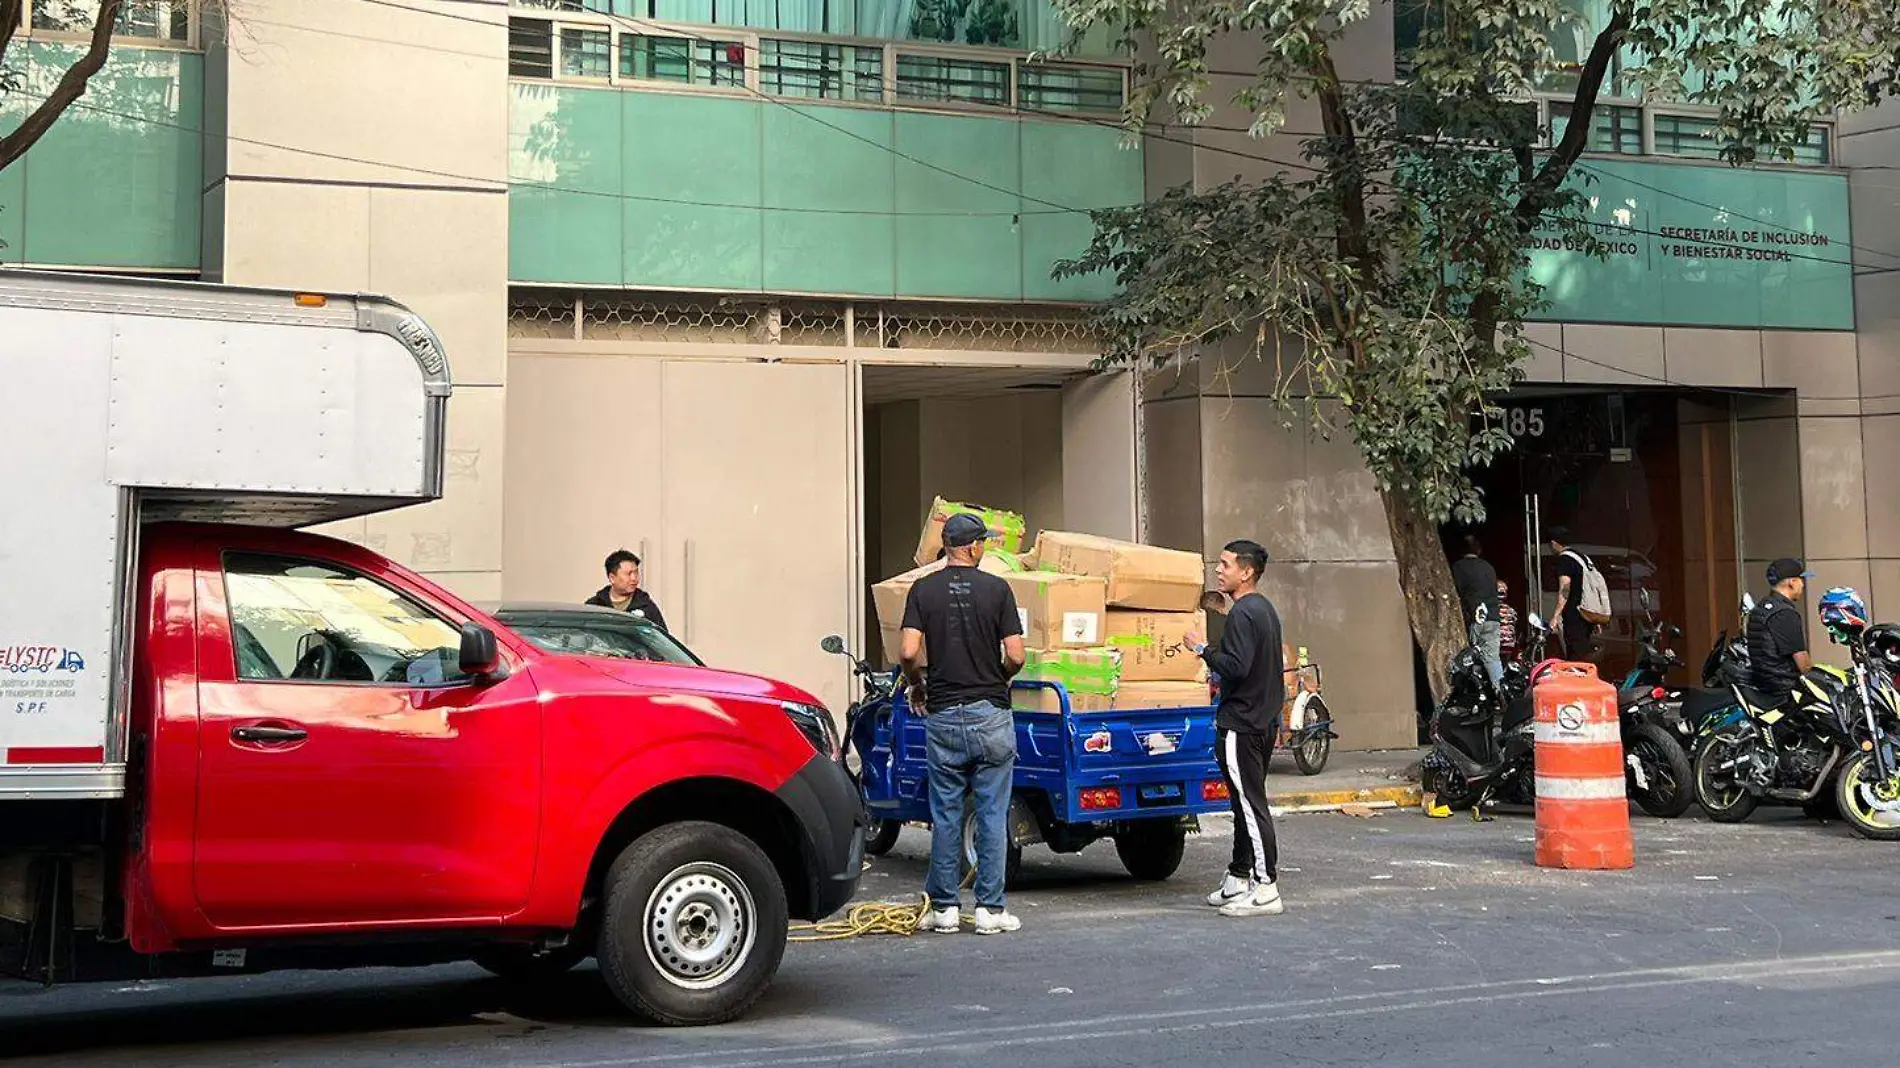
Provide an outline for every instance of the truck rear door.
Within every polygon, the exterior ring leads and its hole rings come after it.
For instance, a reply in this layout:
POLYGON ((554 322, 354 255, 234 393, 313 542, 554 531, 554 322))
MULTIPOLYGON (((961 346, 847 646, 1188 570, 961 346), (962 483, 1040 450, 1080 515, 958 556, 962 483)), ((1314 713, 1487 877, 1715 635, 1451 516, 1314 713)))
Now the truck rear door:
POLYGON ((193 870, 196 900, 213 927, 232 929, 502 918, 526 905, 535 867, 541 794, 541 719, 532 680, 524 670, 495 683, 459 677, 459 622, 365 555, 355 565, 297 554, 296 535, 261 536, 261 548, 231 551, 211 537, 198 548, 199 770, 193 870))

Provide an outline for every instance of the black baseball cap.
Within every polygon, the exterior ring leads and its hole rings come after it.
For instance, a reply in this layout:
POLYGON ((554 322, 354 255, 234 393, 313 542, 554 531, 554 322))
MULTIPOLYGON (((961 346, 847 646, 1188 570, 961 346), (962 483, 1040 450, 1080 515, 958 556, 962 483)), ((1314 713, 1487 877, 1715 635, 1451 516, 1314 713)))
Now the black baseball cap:
POLYGON ((952 516, 945 521, 942 532, 942 542, 946 548, 962 548, 998 536, 996 532, 991 530, 986 523, 974 514, 961 513, 952 516))
POLYGON ((1798 558, 1779 558, 1769 565, 1766 574, 1769 585, 1777 585, 1782 582, 1797 578, 1805 579, 1815 577, 1807 569, 1804 561, 1798 558))

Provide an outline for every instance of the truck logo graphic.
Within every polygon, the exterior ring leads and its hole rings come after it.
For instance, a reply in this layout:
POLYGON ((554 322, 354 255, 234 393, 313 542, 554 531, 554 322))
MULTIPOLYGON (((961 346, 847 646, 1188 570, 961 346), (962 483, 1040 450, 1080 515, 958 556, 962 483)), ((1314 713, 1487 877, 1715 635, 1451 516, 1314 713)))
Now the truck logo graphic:
POLYGON ((1112 751, 1112 735, 1107 729, 1097 731, 1084 740, 1084 751, 1088 753, 1106 753, 1112 751))

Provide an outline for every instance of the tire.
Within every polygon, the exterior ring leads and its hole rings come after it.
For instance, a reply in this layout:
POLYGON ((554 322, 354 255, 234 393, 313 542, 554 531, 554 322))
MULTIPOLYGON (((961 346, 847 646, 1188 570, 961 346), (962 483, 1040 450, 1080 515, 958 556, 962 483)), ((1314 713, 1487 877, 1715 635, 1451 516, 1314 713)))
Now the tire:
MULTIPOLYGON (((1329 758, 1332 741, 1331 733, 1325 729, 1309 733, 1292 747, 1295 763, 1302 774, 1310 776, 1318 774, 1323 771, 1329 758)), ((1323 700, 1315 695, 1307 706, 1308 714, 1321 721, 1331 720, 1323 700)))
POLYGON ((1834 793, 1841 817, 1857 834, 1870 839, 1886 841, 1900 841, 1900 813, 1884 812, 1873 807, 1875 802, 1900 804, 1900 778, 1883 783, 1879 782, 1873 754, 1863 751, 1851 756, 1838 774, 1834 793))
MULTIPOLYGON (((964 847, 959 867, 960 885, 970 885, 976 864, 975 826, 974 815, 966 806, 963 831, 964 847)), ((1011 842, 1006 848, 1004 878, 1006 890, 1015 888, 1019 878, 1022 856, 1022 847, 1011 842)))
POLYGON ((1480 793, 1466 782, 1462 774, 1454 769, 1439 768, 1428 765, 1423 773, 1421 785, 1425 792, 1435 794, 1439 803, 1452 810, 1470 809, 1477 803, 1480 793))
POLYGON ((1161 882, 1171 878, 1181 865, 1185 850, 1186 828, 1175 820, 1150 820, 1132 824, 1114 837, 1115 849, 1126 871, 1136 880, 1146 882, 1161 882))
POLYGON ((1694 787, 1695 778, 1690 759, 1676 739, 1667 731, 1653 722, 1637 726, 1627 755, 1635 755, 1643 764, 1650 786, 1646 789, 1638 789, 1634 772, 1626 766, 1626 775, 1630 785, 1630 795, 1647 815, 1660 818, 1677 818, 1684 814, 1695 800, 1694 787))
POLYGON ((1696 801, 1714 822, 1738 823, 1748 819, 1760 800, 1732 779, 1724 784, 1714 765, 1738 751, 1747 742, 1742 728, 1730 728, 1713 733, 1706 737, 1698 747, 1693 764, 1696 801))
POLYGON ((653 1022, 674 1026, 710 1025, 733 1020, 749 1009, 768 988, 782 957, 787 940, 788 905, 780 877, 765 853, 747 837, 729 828, 707 822, 683 822, 665 826, 634 841, 617 857, 606 877, 597 957, 603 977, 612 993, 631 1011, 653 1022))
POLYGON ((537 955, 529 946, 518 944, 500 944, 483 947, 472 955, 471 960, 479 967, 505 982, 515 985, 533 987, 558 979, 580 964, 590 955, 591 947, 585 941, 572 941, 565 945, 537 955))
POLYGON ((893 819, 874 819, 865 832, 865 853, 869 856, 883 856, 889 853, 898 840, 902 826, 901 822, 893 819))

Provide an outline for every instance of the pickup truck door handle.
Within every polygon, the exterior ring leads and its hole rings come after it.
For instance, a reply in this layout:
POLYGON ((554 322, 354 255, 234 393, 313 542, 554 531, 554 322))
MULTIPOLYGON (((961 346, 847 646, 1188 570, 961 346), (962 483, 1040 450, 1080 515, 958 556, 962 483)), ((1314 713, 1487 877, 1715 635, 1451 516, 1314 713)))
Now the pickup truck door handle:
POLYGON ((307 731, 301 728, 285 726, 252 725, 235 727, 231 732, 232 740, 243 742, 269 744, 280 744, 307 740, 307 731))

